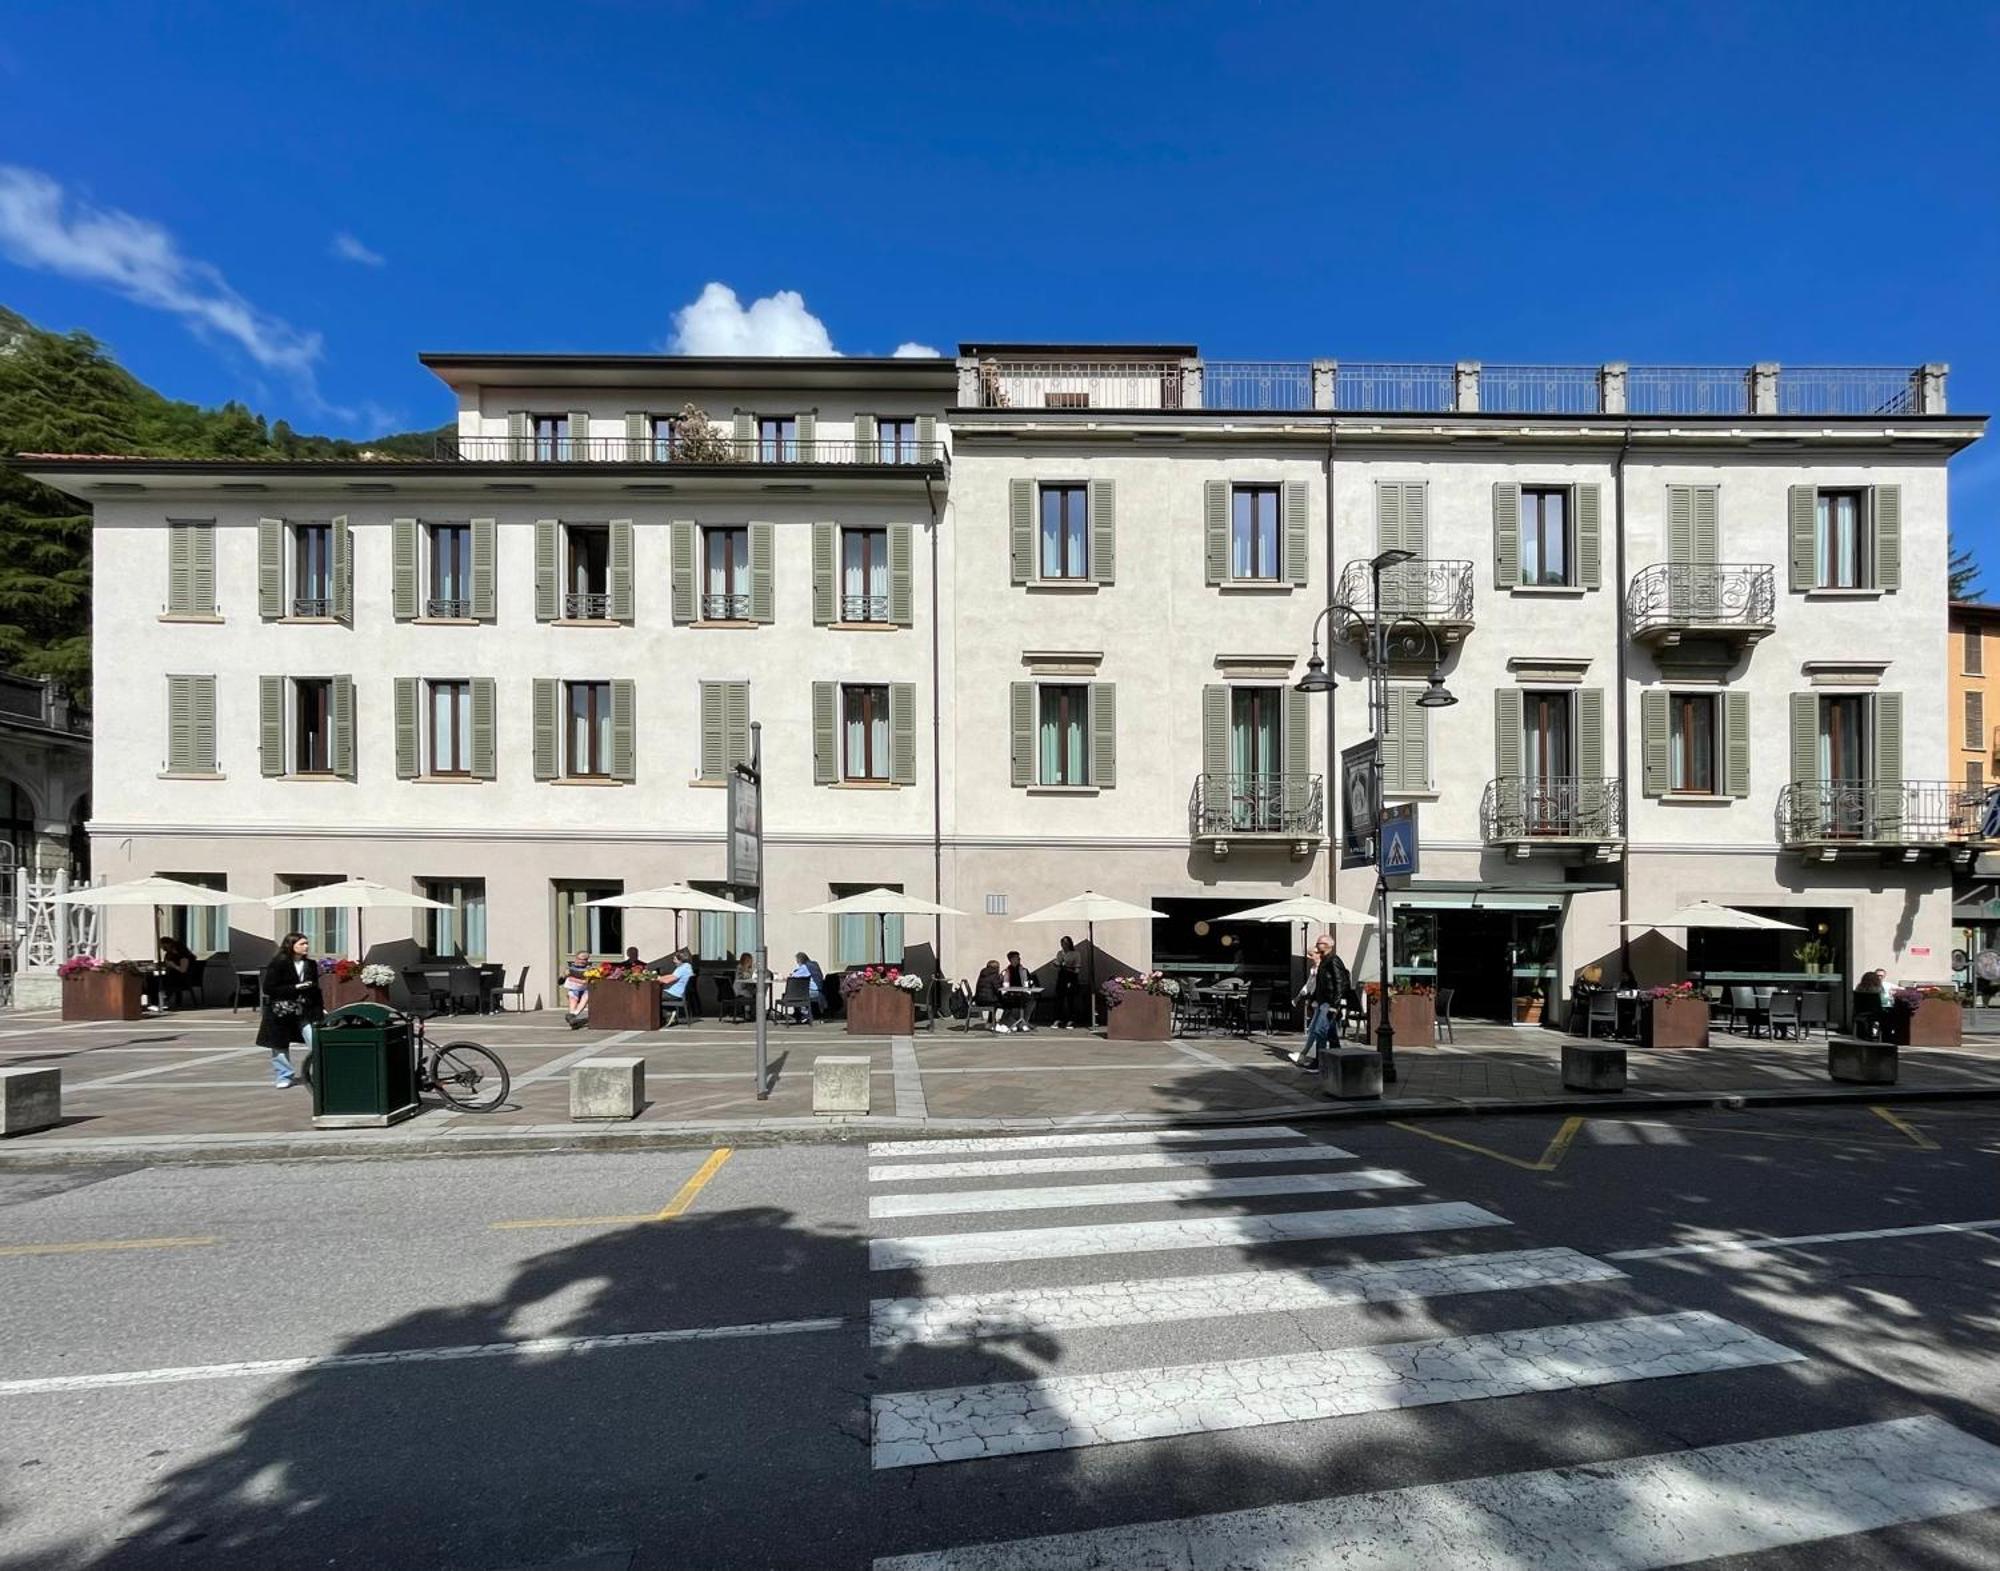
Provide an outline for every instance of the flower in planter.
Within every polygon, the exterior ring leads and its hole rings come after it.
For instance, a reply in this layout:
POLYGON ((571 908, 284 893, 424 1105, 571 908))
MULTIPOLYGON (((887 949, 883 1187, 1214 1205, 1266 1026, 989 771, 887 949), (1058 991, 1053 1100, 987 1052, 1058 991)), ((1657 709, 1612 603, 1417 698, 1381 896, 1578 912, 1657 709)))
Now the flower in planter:
MULTIPOLYGON (((1435 990, 1431 984, 1412 981, 1406 979, 1393 982, 1390 989, 1392 996, 1407 996, 1430 997, 1434 996, 1435 990)), ((1364 984, 1364 990, 1367 997, 1372 1000, 1379 996, 1381 989, 1378 981, 1370 981, 1364 984)))
POLYGON ((344 957, 327 956, 318 961, 319 972, 322 977, 331 976, 335 981, 344 982, 353 980, 361 970, 360 962, 344 957))
POLYGON ((633 986, 649 983, 657 983, 663 980, 661 973, 642 966, 632 966, 618 969, 615 973, 619 979, 633 986))
POLYGON ((894 985, 904 991, 914 993, 920 991, 924 985, 922 977, 913 973, 904 973, 896 979, 894 985))
POLYGON ((78 955, 61 962, 57 969, 57 973, 60 979, 66 980, 72 977, 97 971, 104 968, 102 963, 97 957, 86 955, 78 955))
POLYGON ((1144 974, 1112 978, 1104 984, 1103 992, 1115 1003, 1124 992, 1136 992, 1156 996, 1177 997, 1182 989, 1180 983, 1168 977, 1161 971, 1155 970, 1144 974))
POLYGON ((394 984, 395 973, 392 967, 382 964, 371 964, 361 967, 359 974, 359 978, 363 985, 385 989, 394 984))
POLYGON ((1965 997, 1961 990, 1954 986, 1936 985, 1897 988, 1892 996, 1896 1004, 1906 1009, 1913 1010, 1922 1003, 1929 1000, 1937 1000, 1958 1004, 1965 1003, 1965 997))
POLYGON ((851 999, 864 987, 885 986, 913 992, 921 989, 923 982, 920 976, 903 972, 900 967, 868 965, 845 972, 840 980, 842 998, 851 999))
POLYGON ((1695 985, 1690 981, 1682 981, 1653 987, 1649 991, 1648 996, 1655 1000, 1690 998, 1696 995, 1695 985))

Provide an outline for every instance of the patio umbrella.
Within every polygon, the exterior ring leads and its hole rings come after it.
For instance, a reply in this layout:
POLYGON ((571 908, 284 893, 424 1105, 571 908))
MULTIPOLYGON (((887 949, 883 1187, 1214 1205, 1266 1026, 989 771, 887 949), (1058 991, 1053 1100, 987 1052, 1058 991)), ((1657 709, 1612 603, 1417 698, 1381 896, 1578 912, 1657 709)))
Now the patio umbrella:
POLYGON ((1283 900, 1227 914, 1219 919, 1225 921, 1286 922, 1297 921, 1301 924, 1302 958, 1307 960, 1307 975, 1311 973, 1310 958, 1305 942, 1309 923, 1317 922, 1329 928, 1339 924, 1371 926, 1377 919, 1374 913, 1354 909, 1312 895, 1299 895, 1283 900))
POLYGON ((362 878, 352 878, 329 884, 315 886, 268 898, 261 902, 275 910, 331 908, 350 909, 356 911, 355 946, 357 953, 363 953, 360 911, 369 908, 391 908, 449 910, 450 906, 434 899, 362 878))
POLYGON ((892 889, 880 887, 806 908, 797 914, 825 914, 829 915, 872 914, 878 916, 878 940, 881 951, 886 959, 886 919, 888 915, 964 916, 962 911, 892 889))
POLYGON ((255 897, 238 895, 155 875, 117 884, 75 887, 57 898, 57 903, 93 906, 189 906, 212 907, 241 903, 255 903, 255 897))
POLYGON ((1806 931, 1804 927, 1724 906, 1704 899, 1695 901, 1662 918, 1628 920, 1618 925, 1628 928, 1667 928, 1806 931))
POLYGON ((670 884, 653 889, 619 894, 585 902, 586 907, 613 907, 631 909, 671 910, 675 916, 675 946, 680 946, 680 914, 685 911, 714 912, 755 916, 755 908, 682 884, 670 884))
POLYGON ((1094 926, 1097 921, 1162 920, 1168 914, 1087 890, 1080 894, 1015 919, 1016 924, 1084 922, 1092 960, 1089 991, 1091 1018, 1095 1019, 1097 992, 1097 975, 1094 926))

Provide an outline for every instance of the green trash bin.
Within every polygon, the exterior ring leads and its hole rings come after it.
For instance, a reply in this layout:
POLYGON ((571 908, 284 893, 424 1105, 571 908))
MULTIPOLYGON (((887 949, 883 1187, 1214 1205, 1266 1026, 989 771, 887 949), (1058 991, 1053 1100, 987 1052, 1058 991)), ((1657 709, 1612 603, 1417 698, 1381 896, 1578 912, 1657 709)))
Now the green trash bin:
POLYGON ((333 1010, 315 1027, 311 1066, 314 1125, 321 1128, 387 1127, 419 1112, 412 1033, 408 1019, 379 1004, 356 1003, 333 1010))

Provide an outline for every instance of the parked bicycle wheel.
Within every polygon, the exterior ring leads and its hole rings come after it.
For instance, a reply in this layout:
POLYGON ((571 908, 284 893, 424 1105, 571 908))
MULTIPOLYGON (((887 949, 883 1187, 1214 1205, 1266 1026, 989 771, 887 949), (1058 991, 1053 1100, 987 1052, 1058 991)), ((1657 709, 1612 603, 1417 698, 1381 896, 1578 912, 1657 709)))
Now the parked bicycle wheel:
POLYGON ((429 1064, 429 1079, 441 1096, 456 1107, 469 1112, 492 1112, 506 1101, 511 1082, 508 1070, 496 1054, 478 1043, 458 1042, 443 1045, 434 1051, 429 1064))

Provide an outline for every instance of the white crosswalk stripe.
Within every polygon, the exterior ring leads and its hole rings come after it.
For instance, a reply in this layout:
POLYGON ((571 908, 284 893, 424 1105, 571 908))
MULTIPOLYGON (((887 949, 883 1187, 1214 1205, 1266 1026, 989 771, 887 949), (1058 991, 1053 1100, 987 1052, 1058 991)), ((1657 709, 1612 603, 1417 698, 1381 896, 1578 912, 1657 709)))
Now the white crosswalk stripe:
POLYGON ((1064 1185, 1014 1189, 974 1190, 875 1196, 868 1205, 872 1219, 1040 1209, 1064 1209, 1230 1199, 1288 1194, 1333 1193, 1419 1186, 1417 1180, 1402 1172, 1384 1169, 1363 1169, 1335 1174, 1294 1174, 1235 1179, 1173 1180, 1125 1184, 1064 1185))
POLYGON ((1302 1145, 1291 1147, 1162 1151, 1134 1150, 1127 1153, 931 1163, 897 1163, 869 1167, 870 1182, 897 1182, 946 1178, 993 1177, 1277 1164, 1331 1163, 1354 1160, 1354 1153, 1333 1146, 1302 1145))
POLYGON ((1935 1418, 1917 1417, 1784 1437, 1191 1518, 878 1559, 873 1571, 1083 1571, 1144 1566, 1149 1571, 1312 1571, 1332 1566, 1398 1571, 1646 1571, 1806 1544, 2000 1505, 2000 1450, 1935 1418))
POLYGON ((1128 1146, 1146 1149, 1169 1149, 1192 1144, 1227 1143, 1279 1138, 1304 1139, 1300 1130, 1287 1126, 1256 1126, 1246 1125, 1190 1129, 1110 1130, 1011 1136, 870 1142, 869 1157, 976 1154, 981 1153, 1014 1154, 1027 1151, 1079 1149, 1128 1146))

